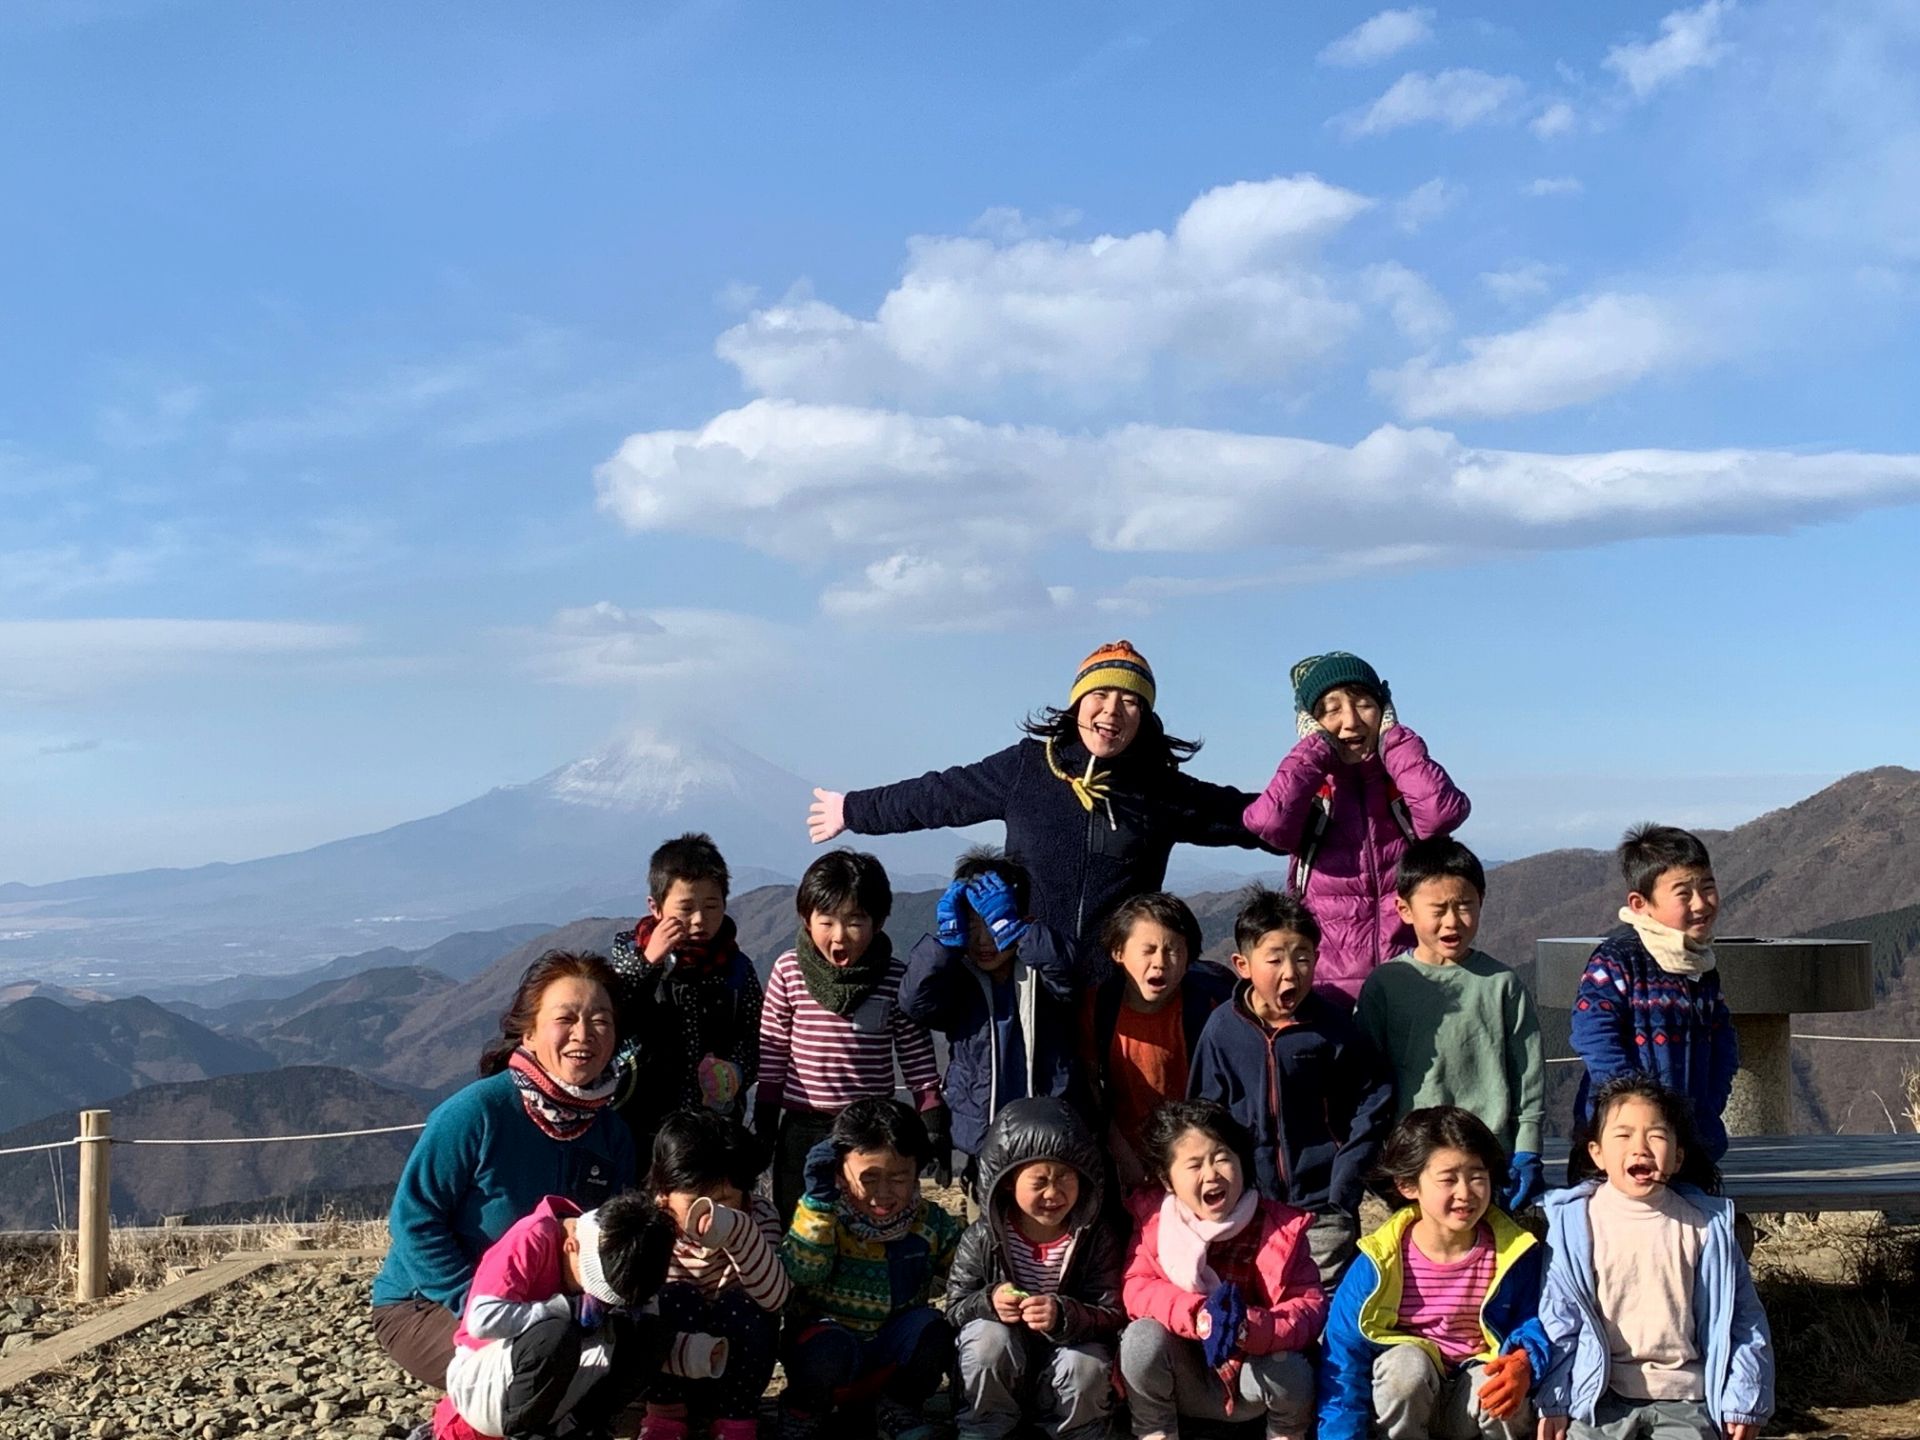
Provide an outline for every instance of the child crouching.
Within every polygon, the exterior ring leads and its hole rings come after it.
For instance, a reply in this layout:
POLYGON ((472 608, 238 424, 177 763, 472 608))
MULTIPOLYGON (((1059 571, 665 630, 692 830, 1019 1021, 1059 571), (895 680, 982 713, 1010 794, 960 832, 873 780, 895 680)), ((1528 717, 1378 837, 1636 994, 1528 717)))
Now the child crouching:
POLYGON ((1172 1440, 1183 1417, 1213 1421, 1265 1417, 1268 1440, 1299 1440, 1313 1424, 1314 1376, 1305 1352, 1319 1339, 1328 1305, 1305 1237, 1312 1217, 1248 1188, 1253 1140, 1225 1107, 1206 1101, 1175 1101, 1157 1108, 1147 1125, 1145 1157, 1167 1191, 1159 1208, 1137 1229, 1124 1282, 1125 1310, 1133 1318, 1122 1337, 1119 1367, 1130 1400, 1133 1434, 1141 1440, 1172 1440))
POLYGON ((932 1284, 950 1267, 960 1233, 958 1220, 919 1192, 918 1175, 932 1153, 927 1130, 914 1110, 896 1099, 876 1097, 853 1102, 834 1120, 830 1134, 806 1155, 805 1189, 782 1247, 782 1258, 796 1287, 783 1359, 788 1384, 782 1398, 782 1434, 792 1440, 811 1440, 829 1414, 837 1418, 836 1430, 847 1435, 878 1433, 881 1419, 896 1438, 912 1434, 911 1417, 950 1369, 954 1355, 953 1329, 929 1301, 932 1284))
POLYGON ((1555 1358, 1540 1387, 1541 1440, 1601 1440, 1631 1435, 1698 1436, 1705 1440, 1752 1440, 1773 1413, 1774 1365, 1768 1324, 1735 1234, 1733 1203, 1706 1192, 1715 1184, 1714 1165, 1696 1139, 1687 1100, 1645 1075, 1629 1073, 1603 1084, 1592 1097, 1589 1158, 1605 1175, 1547 1197, 1549 1262, 1540 1315, 1555 1358))
POLYGON ((434 1440, 544 1436, 561 1417, 568 1417, 579 1440, 603 1440, 624 1407, 663 1364, 679 1374, 708 1377, 725 1371, 727 1342, 702 1332, 676 1335, 657 1316, 628 1313, 654 1296, 666 1273, 673 1231, 646 1196, 629 1192, 585 1213, 564 1197, 548 1196, 489 1248, 476 1269, 449 1366, 446 1391, 433 1414, 434 1440))
POLYGON ((993 1440, 1013 1434, 1028 1415, 1054 1440, 1084 1440, 1105 1435, 1112 1401, 1112 1342, 1125 1320, 1120 1294, 1122 1253, 1110 1229, 1101 1225, 1103 1159, 1090 1131, 1070 1106, 1060 1099, 1017 1099, 1000 1110, 980 1147, 978 1172, 983 1214, 961 1238, 948 1288, 947 1321, 959 1330, 959 1440, 993 1440))
POLYGON ((1544 1255, 1536 1239, 1493 1205, 1494 1188, 1508 1176, 1508 1158, 1487 1126, 1464 1108, 1436 1106, 1411 1111, 1399 1122, 1385 1144, 1380 1169, 1403 1202, 1386 1224, 1360 1242, 1358 1257, 1337 1289, 1327 1328, 1320 1371, 1320 1440, 1421 1440, 1442 1434, 1460 1440, 1522 1440, 1534 1431, 1527 1394, 1546 1369, 1551 1355, 1537 1314, 1544 1255))
POLYGON ((765 1147, 737 1121, 708 1109, 686 1109, 666 1116, 655 1138, 648 1184, 662 1210, 672 1217, 677 1233, 657 1310, 677 1330, 711 1332, 729 1341, 729 1360, 723 1376, 702 1380, 663 1374, 647 1388, 647 1412, 639 1440, 686 1440, 692 1418, 702 1429, 710 1419, 713 1440, 755 1440, 759 1404, 775 1366, 780 1313, 793 1288, 778 1254, 783 1229, 770 1201, 753 1191, 766 1162, 765 1147))

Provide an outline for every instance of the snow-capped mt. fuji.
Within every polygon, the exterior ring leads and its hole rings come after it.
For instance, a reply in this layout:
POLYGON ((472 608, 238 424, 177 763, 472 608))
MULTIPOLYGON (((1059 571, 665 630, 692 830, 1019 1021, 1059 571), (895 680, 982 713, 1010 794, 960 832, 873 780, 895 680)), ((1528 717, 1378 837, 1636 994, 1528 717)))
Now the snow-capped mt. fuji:
MULTIPOLYGON (((271 974, 386 945, 419 946, 454 932, 536 921, 560 924, 586 915, 630 915, 644 911, 646 858, 661 841, 693 828, 712 834, 728 858, 736 892, 797 877, 815 854, 804 825, 812 787, 803 779, 721 737, 648 728, 627 732, 599 751, 525 784, 504 786, 436 815, 294 853, 240 863, 89 878, 41 886, 0 885, 9 931, 0 948, 0 981, 23 975, 121 993, 166 980, 185 984, 237 973, 271 974)), ((964 841, 948 833, 870 842, 901 877, 943 872, 964 841)))

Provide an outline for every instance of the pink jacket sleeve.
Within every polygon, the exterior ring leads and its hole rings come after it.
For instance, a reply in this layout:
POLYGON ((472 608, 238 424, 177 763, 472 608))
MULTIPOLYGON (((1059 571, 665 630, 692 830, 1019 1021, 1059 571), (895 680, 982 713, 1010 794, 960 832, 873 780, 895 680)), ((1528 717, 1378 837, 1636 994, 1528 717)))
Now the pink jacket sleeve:
POLYGON ((1282 1297, 1274 1306, 1248 1308, 1243 1345, 1250 1356, 1304 1350, 1319 1340, 1326 1324, 1329 1302, 1306 1240, 1306 1229, 1311 1217, 1300 1215, 1290 1222, 1274 1227, 1262 1248, 1274 1252, 1262 1259, 1279 1261, 1279 1265, 1262 1264, 1270 1288, 1282 1297), (1272 1269, 1281 1270, 1277 1290, 1273 1284, 1272 1269))
POLYGON ((1165 1274, 1157 1260, 1157 1237, 1159 1220, 1156 1214, 1136 1229, 1123 1282, 1123 1301, 1128 1318, 1156 1320, 1175 1336, 1187 1339, 1198 1339, 1196 1319, 1204 1303, 1204 1297, 1175 1285, 1165 1274))
POLYGON ((1379 757, 1407 807, 1416 834, 1423 839, 1452 833, 1467 819, 1471 803, 1439 764, 1430 758, 1425 742, 1405 725, 1397 725, 1381 738, 1379 757))
POLYGON ((1287 853, 1295 853, 1303 838, 1312 803, 1323 781, 1334 772, 1339 763, 1329 742, 1320 733, 1302 737, 1281 762, 1265 791, 1246 808, 1242 818, 1247 830, 1271 848, 1287 853))

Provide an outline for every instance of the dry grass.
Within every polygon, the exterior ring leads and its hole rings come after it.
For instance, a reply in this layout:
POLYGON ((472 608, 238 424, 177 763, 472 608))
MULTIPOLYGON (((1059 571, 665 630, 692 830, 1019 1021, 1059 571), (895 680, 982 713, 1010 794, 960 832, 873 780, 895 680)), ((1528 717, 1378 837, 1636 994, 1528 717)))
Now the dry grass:
POLYGON ((1903 1068, 1901 1075, 1901 1117, 1910 1129, 1920 1134, 1920 1067, 1908 1065, 1903 1068))
POLYGON ((1780 1237, 1815 1264, 1803 1266, 1788 1257, 1761 1264, 1759 1284, 1776 1346, 1779 1404, 1784 1414, 1803 1416, 1816 1407, 1899 1404, 1920 1399, 1920 1228, 1888 1226, 1882 1219, 1835 1225, 1824 1219, 1780 1237))

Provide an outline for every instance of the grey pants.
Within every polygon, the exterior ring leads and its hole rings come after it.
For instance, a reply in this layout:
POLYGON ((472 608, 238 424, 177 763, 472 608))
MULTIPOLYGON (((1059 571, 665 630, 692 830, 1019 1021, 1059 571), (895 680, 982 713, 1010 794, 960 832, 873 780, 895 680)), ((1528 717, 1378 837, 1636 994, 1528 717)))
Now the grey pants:
POLYGON ((1316 1213, 1305 1236, 1310 1255, 1319 1270, 1323 1287, 1330 1297, 1357 1253, 1359 1223, 1356 1216, 1338 1210, 1316 1213))
MULTIPOLYGON (((1142 1318, 1129 1324, 1121 1338, 1119 1368, 1128 1392, 1134 1436, 1178 1435, 1180 1418, 1219 1421, 1227 1419, 1225 1387, 1220 1376, 1206 1364, 1201 1342, 1176 1337, 1157 1321, 1142 1318)), ((1238 1377, 1238 1393, 1231 1419, 1238 1420, 1266 1417, 1268 1436, 1306 1436, 1313 1423, 1314 1379, 1311 1364, 1297 1351, 1247 1357, 1238 1377)))
POLYGON ((1594 1424, 1573 1420, 1568 1431, 1573 1440, 1717 1440, 1720 1434, 1702 1402, 1678 1401, 1639 1401, 1627 1399, 1609 1391, 1598 1404, 1594 1424))
POLYGON ((959 1333, 957 1357, 961 1388, 956 1419, 959 1440, 997 1440, 1013 1434, 1027 1417, 1053 1440, 1087 1440, 1104 1435, 1113 1400, 1111 1347, 1093 1341, 1076 1345, 1059 1345, 1023 1326, 1010 1326, 993 1318, 971 1320, 959 1333))
POLYGON ((1388 1345, 1375 1359, 1372 1370, 1375 1435, 1380 1440, 1524 1440, 1535 1432, 1531 1406, 1524 1402, 1510 1418, 1501 1421, 1488 1415, 1475 1397, 1484 1377, 1484 1365, 1472 1361, 1445 1376, 1421 1346, 1405 1343, 1388 1345))

